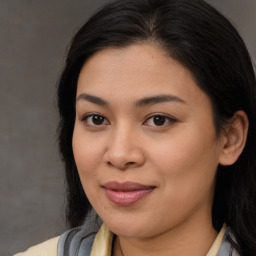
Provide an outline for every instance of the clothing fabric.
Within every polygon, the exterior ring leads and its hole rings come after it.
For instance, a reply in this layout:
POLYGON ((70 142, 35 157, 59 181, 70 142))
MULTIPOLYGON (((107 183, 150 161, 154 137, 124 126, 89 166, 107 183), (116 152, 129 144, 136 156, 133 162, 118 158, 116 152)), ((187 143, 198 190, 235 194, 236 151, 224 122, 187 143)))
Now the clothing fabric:
POLYGON ((27 251, 13 255, 16 256, 57 256, 58 254, 57 250, 57 246, 60 236, 53 238, 42 243, 29 248, 27 251))
MULTIPOLYGON (((32 247, 24 253, 20 253, 13 256, 111 256, 112 247, 114 235, 108 228, 105 224, 103 224, 98 232, 89 232, 83 227, 76 228, 68 231, 59 237, 54 238, 47 241, 39 245, 32 247)), ((230 228, 228 228, 224 225, 215 240, 206 256, 239 256, 228 241, 227 239, 227 235, 232 233, 230 228)))

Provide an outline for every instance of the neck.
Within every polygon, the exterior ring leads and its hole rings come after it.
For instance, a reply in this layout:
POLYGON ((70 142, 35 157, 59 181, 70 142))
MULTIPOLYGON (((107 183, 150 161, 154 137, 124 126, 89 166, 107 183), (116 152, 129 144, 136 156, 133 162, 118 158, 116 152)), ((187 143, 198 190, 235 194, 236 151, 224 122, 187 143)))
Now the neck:
POLYGON ((146 255, 149 256, 162 255, 175 256, 179 255, 186 256, 205 256, 209 250, 215 239, 217 235, 217 233, 212 226, 211 222, 203 221, 202 219, 198 221, 196 226, 192 225, 186 225, 184 223, 164 233, 156 235, 157 236, 146 238, 137 238, 117 237, 115 241, 113 251, 115 256, 142 256, 146 255))

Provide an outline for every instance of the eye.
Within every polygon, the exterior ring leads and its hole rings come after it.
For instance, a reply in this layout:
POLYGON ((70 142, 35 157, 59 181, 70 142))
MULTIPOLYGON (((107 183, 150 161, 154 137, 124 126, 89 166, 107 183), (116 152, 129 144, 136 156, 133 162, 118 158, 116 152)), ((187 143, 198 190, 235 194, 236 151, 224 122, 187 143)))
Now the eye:
POLYGON ((152 116, 145 121, 144 124, 149 126, 160 127, 164 127, 170 125, 170 124, 175 122, 177 121, 173 118, 163 115, 155 115, 153 116, 152 116))
POLYGON ((89 114, 91 115, 87 115, 83 117, 82 121, 85 122, 86 122, 87 125, 91 126, 95 126, 108 125, 109 123, 109 121, 103 116, 99 114, 89 114))

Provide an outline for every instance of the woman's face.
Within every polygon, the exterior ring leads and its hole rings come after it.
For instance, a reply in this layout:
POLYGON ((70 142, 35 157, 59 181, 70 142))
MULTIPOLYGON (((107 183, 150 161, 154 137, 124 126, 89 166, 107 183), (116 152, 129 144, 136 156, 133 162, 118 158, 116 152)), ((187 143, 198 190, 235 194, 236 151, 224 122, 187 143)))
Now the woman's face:
POLYGON ((215 175, 221 153, 221 142, 217 139, 214 127, 212 109, 209 97, 198 87, 190 72, 183 66, 169 56, 162 50, 152 45, 140 44, 122 48, 111 48, 100 51, 93 56, 86 62, 81 71, 78 82, 76 108, 76 118, 73 137, 73 151, 80 178, 85 192, 94 209, 113 232, 121 236, 142 238, 154 236, 174 229, 179 226, 191 225, 196 227, 202 223, 211 221, 211 210, 215 184, 215 175))

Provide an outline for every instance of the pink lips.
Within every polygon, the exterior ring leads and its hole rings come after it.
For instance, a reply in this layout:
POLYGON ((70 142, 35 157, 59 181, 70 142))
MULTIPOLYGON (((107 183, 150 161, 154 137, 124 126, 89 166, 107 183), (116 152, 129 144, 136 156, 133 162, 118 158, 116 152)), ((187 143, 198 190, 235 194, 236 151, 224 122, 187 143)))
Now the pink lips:
POLYGON ((125 206, 131 205, 135 203, 147 195, 154 190, 155 186, 149 186, 136 183, 132 182, 118 183, 120 182, 108 182, 103 185, 103 187, 109 200, 118 205, 125 206))

